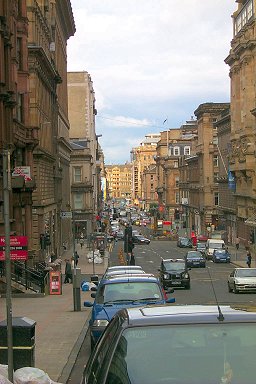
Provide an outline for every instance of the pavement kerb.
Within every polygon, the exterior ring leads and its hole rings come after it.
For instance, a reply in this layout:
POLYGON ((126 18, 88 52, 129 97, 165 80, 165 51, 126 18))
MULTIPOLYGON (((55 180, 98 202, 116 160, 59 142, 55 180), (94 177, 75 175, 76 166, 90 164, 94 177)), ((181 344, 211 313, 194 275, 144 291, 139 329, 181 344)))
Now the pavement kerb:
POLYGON ((91 315, 91 310, 89 314, 89 315, 78 338, 73 347, 70 354, 67 362, 58 378, 57 382, 62 383, 67 383, 76 362, 78 354, 86 337, 87 333, 89 329, 89 323, 91 315))

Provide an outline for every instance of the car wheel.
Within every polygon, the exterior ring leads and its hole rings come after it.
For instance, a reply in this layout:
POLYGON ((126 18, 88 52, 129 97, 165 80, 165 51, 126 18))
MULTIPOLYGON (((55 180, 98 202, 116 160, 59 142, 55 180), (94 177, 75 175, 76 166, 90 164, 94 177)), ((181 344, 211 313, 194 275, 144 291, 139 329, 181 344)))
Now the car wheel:
POLYGON ((228 282, 228 292, 232 292, 232 290, 228 282))
POLYGON ((235 284, 234 283, 234 287, 233 291, 235 294, 239 293, 239 292, 235 284))

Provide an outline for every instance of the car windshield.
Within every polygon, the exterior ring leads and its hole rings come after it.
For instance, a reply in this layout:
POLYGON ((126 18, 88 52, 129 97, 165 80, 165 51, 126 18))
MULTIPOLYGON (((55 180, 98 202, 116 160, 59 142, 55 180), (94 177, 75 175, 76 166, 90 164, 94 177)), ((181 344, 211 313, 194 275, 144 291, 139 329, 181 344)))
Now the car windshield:
POLYGON ((252 268, 254 269, 249 269, 243 268, 245 269, 240 269, 236 271, 236 277, 256 277, 256 269, 252 268))
POLYGON ((256 346, 256 329, 255 324, 219 324, 181 325, 164 325, 137 327, 124 330, 119 340, 110 366, 106 383, 139 384, 214 384, 224 383, 245 384, 255 384, 256 370, 255 362, 256 346))
POLYGON ((202 256, 200 252, 189 252, 187 255, 187 259, 191 259, 196 257, 197 259, 198 257, 201 258, 202 256))
POLYGON ((162 292, 159 285, 154 282, 143 282, 139 281, 137 282, 128 282, 120 283, 106 284, 99 288, 96 297, 96 303, 100 304, 105 303, 111 302, 126 301, 132 301, 140 299, 150 298, 158 300, 162 300, 163 298, 162 292))
POLYGON ((223 243, 211 243, 209 247, 211 248, 218 249, 222 249, 224 245, 223 243))
POLYGON ((206 246, 206 244, 204 243, 198 243, 197 246, 197 248, 205 248, 206 246))
POLYGON ((175 261, 173 262, 169 261, 171 262, 166 262, 165 261, 164 266, 167 271, 175 271, 184 270, 185 268, 185 262, 175 262, 175 261))
POLYGON ((189 239, 187 238, 181 238, 180 241, 182 244, 188 244, 189 243, 189 239))

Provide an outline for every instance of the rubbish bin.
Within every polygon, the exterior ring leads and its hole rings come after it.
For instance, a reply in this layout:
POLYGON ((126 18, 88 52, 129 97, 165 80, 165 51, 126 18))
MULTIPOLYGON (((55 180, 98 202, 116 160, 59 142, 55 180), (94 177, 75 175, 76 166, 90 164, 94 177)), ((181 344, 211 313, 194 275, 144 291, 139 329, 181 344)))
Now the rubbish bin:
MULTIPOLYGON (((24 367, 28 366, 35 367, 35 328, 36 322, 30 318, 24 317, 12 317, 13 341, 13 364, 14 370, 24 367)), ((5 320, 0 323, 0 363, 7 365, 8 363, 8 353, 7 330, 7 321, 5 320)))

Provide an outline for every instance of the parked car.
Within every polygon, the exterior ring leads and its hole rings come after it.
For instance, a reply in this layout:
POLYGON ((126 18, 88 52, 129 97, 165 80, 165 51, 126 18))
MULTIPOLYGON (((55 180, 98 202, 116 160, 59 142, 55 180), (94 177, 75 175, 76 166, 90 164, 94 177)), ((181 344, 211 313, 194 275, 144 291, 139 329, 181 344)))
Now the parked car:
POLYGON ((134 244, 150 244, 150 239, 147 238, 142 235, 135 234, 135 236, 133 233, 132 239, 134 244))
POLYGON ((88 307, 92 307, 91 317, 89 323, 91 342, 91 347, 92 349, 107 325, 117 311, 125 307, 138 306, 152 304, 162 304, 174 302, 175 298, 168 298, 161 286, 159 279, 154 276, 146 274, 134 275, 130 274, 129 276, 125 275, 114 276, 107 278, 101 279, 97 289, 93 287, 94 291, 91 293, 91 297, 95 298, 94 302, 84 302, 84 306, 88 307))
POLYGON ((231 273, 228 278, 228 291, 231 292, 238 293, 242 291, 256 291, 256 268, 235 268, 231 273))
POLYGON ((213 254, 212 258, 213 262, 218 263, 230 263, 231 257, 231 256, 227 249, 215 249, 213 253, 213 254))
POLYGON ((191 250, 193 251, 188 251, 185 257, 185 262, 186 260, 187 267, 204 267, 204 269, 206 265, 206 261, 204 256, 199 251, 195 251, 191 250))
POLYGON ((191 239, 190 239, 186 237, 179 237, 177 241, 177 246, 183 248, 191 248, 193 247, 191 239))
POLYGON ((186 289, 190 289, 190 277, 187 266, 184 259, 162 259, 160 267, 158 270, 159 272, 159 278, 162 285, 165 290, 169 287, 183 287, 186 289))
POLYGON ((91 355, 86 365, 81 383, 86 384, 98 383, 103 384, 200 384, 224 383, 255 384, 256 322, 256 312, 248 307, 241 308, 234 306, 201 305, 161 306, 155 305, 146 307, 126 308, 118 312, 107 327, 105 331, 91 355))
POLYGON ((206 243, 204 242, 197 242, 196 249, 197 251, 201 252, 201 253, 204 257, 206 253, 206 243))

